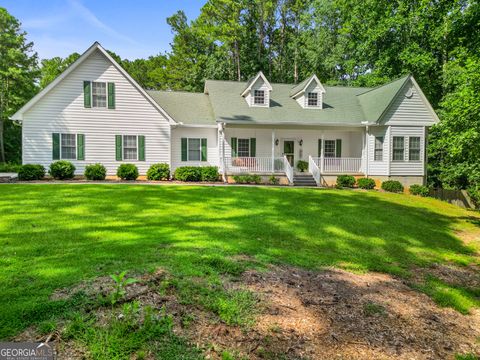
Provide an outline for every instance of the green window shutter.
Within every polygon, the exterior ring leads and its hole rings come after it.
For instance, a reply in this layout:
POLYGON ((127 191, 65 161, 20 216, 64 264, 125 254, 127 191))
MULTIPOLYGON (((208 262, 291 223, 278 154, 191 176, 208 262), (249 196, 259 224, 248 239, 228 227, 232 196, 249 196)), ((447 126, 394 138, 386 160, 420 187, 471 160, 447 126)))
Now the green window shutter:
POLYGON ((58 133, 52 133, 52 160, 59 160, 60 158, 60 134, 58 133))
POLYGON ((84 134, 77 134, 77 160, 85 160, 85 139, 84 134))
POLYGON ((342 141, 341 139, 337 139, 336 142, 336 157, 339 158, 342 156, 342 141))
POLYGON ((202 138, 201 141, 201 161, 207 161, 207 140, 206 138, 202 138))
POLYGON ((256 157, 256 138, 250 138, 250 157, 256 157))
POLYGON ((115 109, 115 83, 108 82, 108 108, 111 109, 115 109))
POLYGON ((91 82, 89 81, 84 81, 84 86, 83 84, 84 90, 84 107, 87 108, 91 108, 91 82))
POLYGON ((187 161, 188 159, 187 155, 188 139, 186 138, 181 138, 181 161, 187 161))
POLYGON ((143 135, 139 135, 138 138, 138 160, 141 161, 145 161, 145 136, 143 135))
POLYGON ((115 137, 116 159, 118 161, 122 161, 123 157, 122 156, 122 135, 116 135, 115 137))
POLYGON ((231 157, 236 157, 237 155, 237 138, 233 137, 231 139, 231 157))
POLYGON ((318 157, 321 157, 322 151, 322 139, 318 139, 318 157))

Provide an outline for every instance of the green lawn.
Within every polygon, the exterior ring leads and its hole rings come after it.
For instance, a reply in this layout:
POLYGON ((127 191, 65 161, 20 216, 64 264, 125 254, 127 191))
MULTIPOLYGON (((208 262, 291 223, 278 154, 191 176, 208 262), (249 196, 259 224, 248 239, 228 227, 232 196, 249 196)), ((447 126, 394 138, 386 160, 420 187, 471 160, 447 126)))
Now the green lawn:
MULTIPOLYGON (((55 289, 74 285, 82 280, 125 270, 133 272, 148 271, 160 266, 170 270, 174 275, 201 276, 232 264, 229 257, 241 254, 249 255, 257 264, 282 263, 316 269, 326 266, 335 266, 357 271, 382 271, 406 278, 414 266, 426 267, 433 263, 451 263, 461 266, 478 262, 478 243, 465 244, 454 235, 455 231, 474 232, 479 230, 480 216, 436 200, 403 195, 374 192, 281 188, 118 185, 42 185, 0 185, 0 338, 8 338, 29 325, 63 312, 72 302, 50 301, 49 297, 55 289)), ((434 279, 421 288, 435 298, 441 295, 439 302, 456 307, 479 306, 477 289, 458 289, 434 279)))

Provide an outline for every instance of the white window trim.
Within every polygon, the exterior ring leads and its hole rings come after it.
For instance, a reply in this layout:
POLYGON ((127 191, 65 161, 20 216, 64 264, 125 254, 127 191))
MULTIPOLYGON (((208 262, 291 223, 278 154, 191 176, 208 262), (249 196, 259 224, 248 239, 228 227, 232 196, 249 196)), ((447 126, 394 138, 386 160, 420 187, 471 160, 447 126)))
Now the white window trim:
POLYGON ((309 91, 311 92, 306 92, 304 96, 305 96, 305 107, 308 108, 312 108, 316 109, 321 107, 321 103, 322 99, 321 93, 317 91, 309 91), (309 102, 309 94, 316 94, 317 96, 317 105, 310 105, 309 102))
POLYGON ((108 109, 108 82, 106 81, 90 81, 90 99, 91 105, 90 109, 100 110, 107 109, 108 109), (102 107, 94 106, 93 99, 93 83, 104 83, 105 85, 105 95, 106 99, 105 103, 105 107, 102 107))
POLYGON ((249 138, 237 138, 237 153, 237 157, 251 157, 251 139, 249 138), (247 140, 248 142, 248 156, 239 156, 239 140, 247 140))
POLYGON ((409 136, 408 139, 408 160, 409 162, 418 163, 422 162, 422 140, 421 136, 409 136), (417 160, 411 160, 410 157, 410 149, 411 151, 410 143, 410 139, 413 138, 418 138, 419 140, 419 149, 418 147, 419 159, 417 160))
POLYGON ((59 158, 62 160, 77 160, 78 155, 77 150, 77 134, 69 133, 60 133, 60 154, 59 158), (74 147, 75 157, 73 158, 65 158, 62 156, 63 152, 62 150, 63 146, 62 144, 63 136, 65 135, 73 135, 75 144, 73 147, 74 147))
POLYGON ((323 152, 324 158, 336 158, 336 139, 324 139, 323 144, 323 152), (329 141, 333 142, 333 152, 334 156, 326 156, 326 142, 329 141))
POLYGON ((124 134, 123 136, 122 134, 122 161, 140 161, 138 160, 139 156, 139 135, 124 134), (126 159, 125 156, 125 136, 135 136, 136 138, 136 159, 126 159))
POLYGON ((385 137, 383 136, 374 136, 374 145, 373 149, 374 151, 373 158, 374 162, 383 162, 384 160, 384 153, 385 137), (378 150, 376 147, 377 142, 377 138, 382 138, 382 145, 381 150, 382 158, 381 160, 377 160, 376 157, 376 151, 378 150))
POLYGON ((202 162, 202 138, 187 138, 187 161, 198 162, 202 162), (191 139, 199 140, 199 159, 197 160, 190 160, 190 149, 189 144, 191 139))
POLYGON ((394 162, 405 162, 407 161, 406 152, 406 148, 405 143, 406 145, 406 139, 408 139, 408 136, 392 136, 392 150, 391 161, 394 162), (401 160, 394 159, 395 148, 394 145, 394 138, 403 138, 403 159, 401 160))
POLYGON ((267 96, 266 95, 266 91, 263 89, 254 89, 252 95, 252 105, 255 106, 265 106, 266 104, 266 100, 267 96), (258 104, 255 100, 255 92, 256 92, 259 91, 263 92, 263 102, 259 103, 258 104))

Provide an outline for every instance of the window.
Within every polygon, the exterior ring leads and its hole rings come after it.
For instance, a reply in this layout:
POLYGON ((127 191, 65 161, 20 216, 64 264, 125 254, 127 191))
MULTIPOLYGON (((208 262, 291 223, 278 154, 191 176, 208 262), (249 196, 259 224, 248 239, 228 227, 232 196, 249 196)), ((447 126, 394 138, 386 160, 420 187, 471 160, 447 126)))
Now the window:
POLYGON ((106 83, 104 82, 92 82, 92 106, 95 107, 100 107, 105 108, 107 105, 106 87, 106 83))
POLYGON ((374 161, 383 161, 383 147, 384 139, 381 135, 380 137, 375 137, 374 159, 374 161))
POLYGON ((318 93, 314 92, 309 92, 307 96, 307 105, 310 106, 314 107, 318 106, 318 93))
POLYGON ((254 90, 254 104, 264 105, 265 103, 265 95, 264 90, 254 90))
POLYGON ((124 135, 123 138, 123 159, 126 160, 137 160, 138 156, 137 155, 137 136, 135 135, 124 135))
POLYGON ((200 161, 201 157, 201 140, 198 138, 189 138, 188 141, 188 161, 200 161))
POLYGON ((64 159, 68 159, 75 160, 76 158, 76 135, 74 134, 61 134, 61 158, 64 159))
POLYGON ((404 159, 404 145, 405 147, 404 137, 393 137, 393 160, 396 161, 403 161, 404 159))
POLYGON ((324 151, 324 157, 330 158, 335 157, 336 157, 336 141, 334 140, 325 140, 324 151))
POLYGON ((409 137, 409 161, 420 161, 420 137, 409 137))
POLYGON ((238 146, 237 152, 237 156, 240 157, 250 157, 250 139, 240 139, 240 137, 237 141, 237 148, 238 146))

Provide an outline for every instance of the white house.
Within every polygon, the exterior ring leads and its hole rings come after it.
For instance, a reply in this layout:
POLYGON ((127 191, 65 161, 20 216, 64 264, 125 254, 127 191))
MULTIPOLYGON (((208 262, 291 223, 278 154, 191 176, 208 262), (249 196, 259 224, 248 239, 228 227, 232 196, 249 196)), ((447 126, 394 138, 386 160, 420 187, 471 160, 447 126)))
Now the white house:
POLYGON ((406 184, 423 183, 425 178, 427 133, 430 126, 438 122, 438 118, 413 77, 408 76, 375 88, 323 86, 315 74, 297 85, 271 83, 261 72, 247 82, 240 82, 207 80, 203 93, 143 90, 132 78, 98 43, 94 43, 76 62, 12 116, 12 120, 22 122, 22 163, 35 163, 47 166, 58 159, 66 159, 74 163, 79 175, 83 174, 85 165, 98 162, 105 165, 109 175, 114 175, 120 163, 135 163, 143 175, 152 163, 168 163, 173 171, 178 167, 188 165, 200 166, 209 165, 218 166, 225 179, 235 174, 254 173, 267 176, 274 174, 293 184, 299 159, 308 162, 308 172, 318 185, 334 182, 337 175, 346 174, 371 177, 377 180, 396 179, 406 184))

